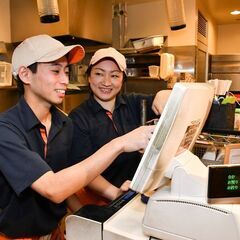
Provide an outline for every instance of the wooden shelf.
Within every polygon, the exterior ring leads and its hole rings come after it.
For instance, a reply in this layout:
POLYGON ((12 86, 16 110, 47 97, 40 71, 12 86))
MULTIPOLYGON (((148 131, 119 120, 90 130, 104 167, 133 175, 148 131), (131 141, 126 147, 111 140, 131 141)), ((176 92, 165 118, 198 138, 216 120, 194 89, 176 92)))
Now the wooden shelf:
POLYGON ((145 81, 150 80, 159 80, 157 81, 161 80, 159 81, 165 81, 159 77, 158 78, 156 77, 142 76, 128 76, 126 81, 131 80, 147 80, 145 81))
POLYGON ((0 86, 0 90, 17 90, 17 86, 0 86))

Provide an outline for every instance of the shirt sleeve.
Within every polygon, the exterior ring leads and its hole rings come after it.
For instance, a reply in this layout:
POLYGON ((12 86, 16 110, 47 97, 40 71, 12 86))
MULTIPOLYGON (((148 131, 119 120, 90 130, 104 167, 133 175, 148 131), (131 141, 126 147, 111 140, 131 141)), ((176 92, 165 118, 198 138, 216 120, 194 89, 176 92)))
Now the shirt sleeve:
POLYGON ((45 173, 51 169, 45 161, 41 158, 39 154, 31 150, 27 145, 27 143, 23 135, 17 130, 5 123, 1 123, 0 126, 0 170, 3 175, 16 193, 18 195, 24 190, 28 187, 36 180, 45 173))

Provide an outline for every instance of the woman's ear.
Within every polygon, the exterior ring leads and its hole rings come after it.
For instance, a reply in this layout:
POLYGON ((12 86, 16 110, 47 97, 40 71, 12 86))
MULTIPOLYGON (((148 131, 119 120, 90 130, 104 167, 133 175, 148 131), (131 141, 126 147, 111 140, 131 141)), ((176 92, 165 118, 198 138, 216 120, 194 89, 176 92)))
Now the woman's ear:
POLYGON ((89 84, 90 86, 90 80, 91 82, 90 78, 91 80, 90 75, 87 75, 88 86, 89 84))
POLYGON ((28 84, 29 84, 31 77, 30 77, 32 73, 30 69, 26 67, 22 66, 19 68, 19 72, 18 73, 19 77, 23 83, 28 84))

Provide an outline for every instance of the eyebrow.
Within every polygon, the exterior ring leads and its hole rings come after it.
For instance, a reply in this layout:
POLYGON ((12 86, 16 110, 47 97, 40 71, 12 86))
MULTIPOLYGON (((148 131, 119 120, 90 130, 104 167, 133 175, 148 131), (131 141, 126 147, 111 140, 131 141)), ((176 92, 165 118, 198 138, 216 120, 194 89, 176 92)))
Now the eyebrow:
MULTIPOLYGON (((100 70, 104 72, 105 72, 107 71, 99 67, 95 67, 95 68, 92 69, 95 70, 100 70)), ((111 73, 116 72, 121 73, 121 71, 117 69, 110 71, 111 73)))
MULTIPOLYGON (((52 66, 61 66, 59 67, 63 66, 59 63, 55 61, 51 61, 53 62, 42 62, 40 63, 52 66)), ((69 68, 70 64, 69 64, 64 67, 69 68)))

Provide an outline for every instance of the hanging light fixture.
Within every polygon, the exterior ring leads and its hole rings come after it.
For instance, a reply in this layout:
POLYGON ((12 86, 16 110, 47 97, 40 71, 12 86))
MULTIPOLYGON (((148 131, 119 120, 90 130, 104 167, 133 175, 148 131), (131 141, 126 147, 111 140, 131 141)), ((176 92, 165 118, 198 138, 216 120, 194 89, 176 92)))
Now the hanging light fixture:
POLYGON ((60 19, 59 15, 58 0, 37 0, 38 11, 40 18, 40 22, 43 23, 49 23, 58 22, 60 19))
POLYGON ((185 12, 184 8, 184 4, 183 0, 165 0, 167 9, 169 24, 172 31, 173 29, 173 31, 182 29, 186 27, 185 12))

